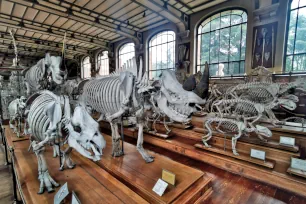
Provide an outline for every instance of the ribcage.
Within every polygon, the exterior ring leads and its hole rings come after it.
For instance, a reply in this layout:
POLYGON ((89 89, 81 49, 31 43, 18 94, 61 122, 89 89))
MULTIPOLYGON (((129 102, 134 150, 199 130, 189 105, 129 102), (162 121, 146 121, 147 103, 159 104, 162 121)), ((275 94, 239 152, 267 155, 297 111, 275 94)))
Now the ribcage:
POLYGON ((44 111, 46 106, 55 100, 54 99, 53 97, 47 94, 42 94, 35 99, 32 104, 28 115, 28 121, 30 129, 31 129, 32 135, 36 140, 40 141, 44 139, 44 134, 46 131, 48 127, 50 122, 49 118, 45 115, 44 111))
POLYGON ((88 82, 85 84, 83 92, 84 96, 85 96, 86 104, 91 106, 94 109, 99 112, 103 114, 112 114, 116 113, 120 109, 120 105, 122 100, 122 94, 120 94, 120 81, 119 77, 115 76, 117 77, 112 77, 98 78, 88 82))
MULTIPOLYGON (((42 77, 42 73, 43 74, 41 70, 41 69, 42 68, 37 65, 36 65, 32 67, 26 72, 25 77, 25 79, 28 83, 31 89, 31 91, 35 91, 37 86, 39 85, 39 81, 42 77)), ((40 62, 39 64, 41 64, 40 62)))

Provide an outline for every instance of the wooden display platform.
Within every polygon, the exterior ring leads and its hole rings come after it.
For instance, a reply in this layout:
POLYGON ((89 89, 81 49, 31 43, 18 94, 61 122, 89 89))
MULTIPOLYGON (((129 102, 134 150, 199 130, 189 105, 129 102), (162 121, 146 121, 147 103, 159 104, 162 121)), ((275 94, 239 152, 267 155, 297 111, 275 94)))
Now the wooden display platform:
MULTIPOLYGON (((270 184, 279 188, 296 193, 303 196, 306 196, 306 179, 294 176, 287 173, 287 170, 290 165, 289 155, 295 154, 295 153, 287 151, 266 147, 268 150, 274 152, 273 158, 276 162, 274 170, 245 161, 239 160, 238 159, 212 152, 200 150, 194 146, 202 135, 203 134, 195 132, 192 130, 184 130, 180 129, 176 130, 182 135, 186 137, 179 136, 173 127, 172 129, 174 136, 167 139, 160 138, 144 133, 144 141, 148 143, 191 158, 214 166, 230 172, 235 173, 254 180, 270 184)), ((124 129, 124 135, 134 138, 137 138, 137 131, 131 131, 130 127, 129 129, 124 129)), ((109 124, 101 122, 100 125, 102 129, 102 133, 106 131, 109 132, 109 124)), ((242 146, 248 143, 241 143, 242 146)), ((221 138, 223 142, 223 138, 221 138)))
POLYGON ((111 156, 112 142, 111 137, 103 133, 107 145, 104 151, 102 160, 96 163, 101 167, 110 173, 128 186, 144 198, 151 203, 192 203, 199 199, 210 187, 211 178, 201 171, 195 169, 184 165, 152 152, 148 152, 156 157, 153 163, 146 163, 141 156, 134 145, 126 143, 124 145, 125 156, 115 158, 111 156), (152 191, 152 189, 157 181, 161 176, 163 169, 170 171, 176 175, 176 186, 169 185, 164 195, 161 197, 152 191))
POLYGON ((290 174, 296 175, 301 177, 306 178, 306 172, 301 170, 292 168, 290 168, 292 167, 288 168, 287 172, 290 174))
POLYGON ((239 152, 239 155, 234 155, 231 149, 224 150, 217 147, 213 147, 209 148, 202 144, 195 144, 194 146, 196 147, 204 150, 213 152, 231 157, 241 160, 256 164, 262 166, 272 169, 274 168, 276 162, 272 160, 266 159, 266 161, 261 160, 252 158, 251 159, 250 155, 239 152))
MULTIPOLYGON (((50 175, 61 184, 68 182, 68 188, 70 192, 74 191, 83 204, 88 203, 147 203, 144 199, 130 189, 96 164, 78 154, 77 152, 73 151, 72 154, 72 159, 78 165, 73 169, 67 169, 63 171, 59 171, 59 158, 52 158, 52 148, 46 148, 45 157, 47 162, 50 175)), ((53 203, 55 193, 45 193, 41 195, 38 195, 39 185, 37 165, 37 159, 34 153, 27 151, 30 141, 24 140, 12 142, 14 143, 10 145, 14 148, 14 168, 17 175, 16 176, 22 193, 21 196, 27 204, 36 203, 53 203)), ((7 140, 11 140, 14 136, 11 130, 7 126, 5 131, 7 140)), ((59 187, 55 189, 58 191, 59 187)))

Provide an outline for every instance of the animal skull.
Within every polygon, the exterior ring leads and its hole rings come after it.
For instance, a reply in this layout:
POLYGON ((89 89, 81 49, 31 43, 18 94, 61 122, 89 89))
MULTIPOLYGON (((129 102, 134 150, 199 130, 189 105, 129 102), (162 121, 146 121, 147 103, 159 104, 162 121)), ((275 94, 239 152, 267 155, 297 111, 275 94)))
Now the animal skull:
POLYGON ((279 106, 283 107, 289 110, 295 110, 297 106, 295 102, 289 99, 278 99, 278 102, 279 106))
POLYGON ((45 57, 45 63, 48 69, 47 70, 48 74, 51 74, 53 81, 57 84, 63 84, 64 81, 67 77, 67 70, 61 70, 62 61, 62 57, 58 56, 50 56, 50 55, 48 52, 45 57))
POLYGON ((68 143, 70 147, 72 147, 81 154, 86 157, 95 161, 99 161, 103 153, 102 151, 105 147, 106 143, 103 137, 99 131, 99 126, 97 122, 92 118, 83 106, 77 106, 74 111, 73 117, 71 118, 71 122, 74 127, 79 127, 81 132, 73 131, 72 126, 68 127, 69 131, 68 143))
POLYGON ((258 125, 256 125, 256 129, 255 132, 259 135, 266 137, 272 137, 272 132, 266 127, 258 125))
POLYGON ((181 84, 177 80, 174 72, 169 70, 163 71, 161 76, 159 82, 160 89, 154 97, 154 100, 157 104, 160 109, 170 118, 175 121, 180 122, 186 123, 190 121, 190 117, 193 112, 197 111, 195 105, 198 104, 204 104, 207 100, 202 99, 192 91, 188 91, 184 90, 181 84))

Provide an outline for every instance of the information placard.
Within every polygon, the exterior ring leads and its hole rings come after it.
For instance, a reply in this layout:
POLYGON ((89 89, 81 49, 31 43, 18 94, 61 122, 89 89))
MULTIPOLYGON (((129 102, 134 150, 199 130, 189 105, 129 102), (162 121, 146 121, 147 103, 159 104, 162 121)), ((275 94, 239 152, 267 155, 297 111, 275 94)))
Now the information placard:
POLYGON ((265 161, 265 155, 266 157, 265 153, 266 155, 265 151, 258 150, 254 149, 251 149, 251 155, 249 155, 253 158, 259 159, 265 161))
POLYGON ((163 180, 172 185, 175 185, 175 174, 171 172, 164 169, 162 171, 162 180, 163 180))
POLYGON ((167 183, 161 179, 158 179, 158 180, 152 190, 160 196, 162 196, 164 193, 168 185, 168 183, 167 183))
POLYGON ((79 200, 74 191, 72 191, 72 195, 71 204, 81 204, 80 200, 79 200))
POLYGON ((54 204, 60 204, 62 200, 63 202, 64 198, 66 198, 69 193, 67 181, 58 191, 55 195, 54 198, 54 204))
POLYGON ((282 136, 280 136, 280 140, 279 143, 283 145, 292 146, 296 145, 295 144, 295 138, 288 137, 282 136))
POLYGON ((306 160, 304 160, 296 158, 291 158, 291 168, 296 169, 303 170, 301 171, 306 171, 306 160))

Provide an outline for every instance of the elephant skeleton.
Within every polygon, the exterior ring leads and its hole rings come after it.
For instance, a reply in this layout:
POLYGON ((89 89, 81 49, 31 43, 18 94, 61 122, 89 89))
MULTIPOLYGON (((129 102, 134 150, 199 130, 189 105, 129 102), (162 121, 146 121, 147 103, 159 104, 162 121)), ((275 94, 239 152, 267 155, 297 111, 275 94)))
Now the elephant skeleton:
POLYGON ((267 128, 262 126, 256 125, 256 127, 254 127, 248 128, 243 122, 225 118, 219 118, 215 117, 217 118, 211 118, 207 119, 204 123, 204 125, 208 131, 208 134, 203 136, 202 140, 205 146, 209 148, 212 146, 208 145, 207 141, 211 139, 213 133, 212 130, 212 123, 215 123, 216 127, 215 128, 218 132, 225 133, 224 131, 226 131, 226 133, 230 132, 235 134, 232 138, 232 151, 234 155, 239 155, 236 149, 236 145, 237 141, 243 134, 247 134, 253 132, 254 132, 258 135, 264 136, 267 137, 271 137, 272 135, 271 131, 267 128))
POLYGON ((61 169, 63 169, 65 162, 69 168, 73 168, 74 166, 69 156, 69 154, 73 148, 82 155, 95 161, 99 160, 102 154, 102 150, 105 146, 105 141, 99 131, 99 125, 89 114, 84 106, 79 105, 75 108, 72 118, 70 115, 70 106, 68 96, 58 96, 49 91, 43 91, 32 97, 36 97, 32 103, 28 115, 28 121, 32 139, 31 146, 38 159, 38 178, 40 182, 39 194, 43 193, 46 187, 49 193, 53 191, 53 186, 57 187, 59 184, 53 179, 49 173, 46 161, 44 155, 45 145, 50 144, 55 146, 55 141, 58 137, 67 142, 69 147, 63 152, 62 163, 61 169), (80 127, 80 132, 74 131, 74 127, 80 127), (61 132, 66 132, 66 136, 62 136, 61 132))
POLYGON ((20 137, 20 132, 19 132, 21 128, 21 121, 26 104, 25 103, 25 99, 27 99, 23 96, 20 96, 22 97, 16 99, 11 102, 10 103, 8 107, 10 118, 9 124, 11 129, 13 129, 13 132, 17 134, 17 137, 20 137), (13 124, 17 122, 17 127, 13 124))
POLYGON ((160 112, 170 118, 171 120, 184 123, 190 121, 190 114, 196 111, 195 104, 204 104, 205 100, 202 99, 194 93, 190 91, 185 91, 177 80, 174 72, 167 70, 162 72, 160 79, 154 82, 150 86, 147 73, 142 74, 142 61, 140 57, 139 73, 137 73, 136 59, 134 58, 124 65, 122 70, 107 77, 96 78, 87 82, 84 86, 83 93, 80 98, 87 105, 101 114, 99 121, 105 119, 111 124, 112 140, 112 156, 120 156, 123 154, 120 142, 120 136, 118 132, 118 120, 125 115, 137 117, 138 132, 137 149, 140 153, 146 162, 153 162, 153 157, 146 152, 143 147, 143 130, 145 121, 147 117, 148 110, 158 108, 160 112))

